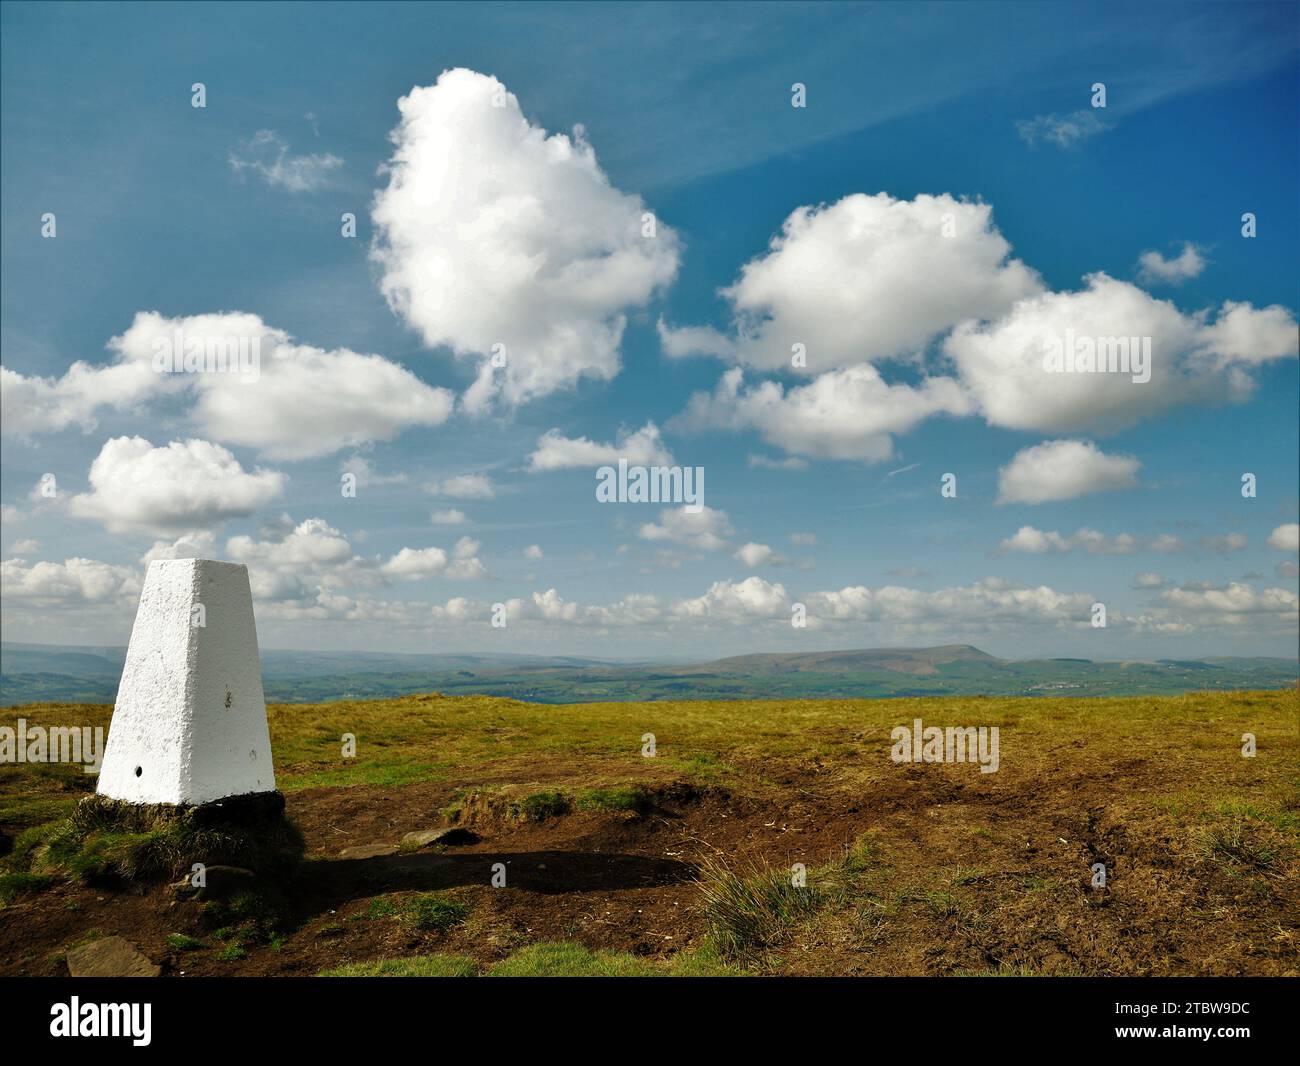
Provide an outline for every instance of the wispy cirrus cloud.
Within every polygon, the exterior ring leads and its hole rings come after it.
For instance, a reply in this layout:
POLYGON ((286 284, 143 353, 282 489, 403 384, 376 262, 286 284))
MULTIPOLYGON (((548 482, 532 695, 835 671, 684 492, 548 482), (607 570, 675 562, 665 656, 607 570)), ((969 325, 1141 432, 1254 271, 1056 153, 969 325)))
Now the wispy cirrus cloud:
POLYGON ((252 137, 232 148, 228 156, 229 165, 236 174, 242 176, 252 174, 269 186, 295 193, 315 191, 325 186, 330 175, 343 166, 344 159, 329 153, 294 154, 285 140, 275 130, 263 129, 257 131, 252 137))
POLYGON ((1110 128, 1110 124, 1102 120, 1094 109, 1081 109, 1067 114, 1046 114, 1018 121, 1016 127, 1021 139, 1033 148, 1044 142, 1060 149, 1073 149, 1110 128))

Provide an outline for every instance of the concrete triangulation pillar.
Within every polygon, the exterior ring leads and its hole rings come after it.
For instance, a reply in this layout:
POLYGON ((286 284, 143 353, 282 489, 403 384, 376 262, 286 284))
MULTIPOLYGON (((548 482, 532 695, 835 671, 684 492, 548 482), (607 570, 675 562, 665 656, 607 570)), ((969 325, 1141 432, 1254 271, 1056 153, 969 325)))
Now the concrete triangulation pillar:
POLYGON ((234 796, 275 791, 275 784, 248 571, 244 565, 200 558, 152 561, 144 581, 96 789, 102 796, 143 804, 195 805, 234 796))

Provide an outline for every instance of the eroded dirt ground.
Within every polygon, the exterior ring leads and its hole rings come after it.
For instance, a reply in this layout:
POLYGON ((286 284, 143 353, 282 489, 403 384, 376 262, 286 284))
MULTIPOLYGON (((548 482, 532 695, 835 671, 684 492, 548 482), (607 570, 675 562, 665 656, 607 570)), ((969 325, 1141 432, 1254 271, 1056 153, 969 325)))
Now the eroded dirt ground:
MULTIPOLYGON (((902 765, 818 756, 736 760, 722 779, 707 780, 600 757, 535 756, 485 765, 469 780, 382 787, 314 788, 289 793, 288 812, 307 836, 308 858, 297 881, 283 888, 290 905, 275 943, 249 944, 244 959, 173 950, 166 937, 180 932, 211 940, 195 905, 176 901, 162 888, 143 893, 61 884, 0 909, 0 973, 63 974, 62 951, 89 933, 126 936, 169 974, 310 974, 347 963, 432 952, 457 953, 488 964, 529 943, 564 939, 659 959, 701 946, 708 930, 696 877, 700 858, 719 854, 737 871, 805 863, 813 885, 820 870, 855 843, 867 857, 842 899, 792 928, 749 967, 758 973, 936 975, 1004 970, 1049 974, 1300 974, 1300 879, 1286 833, 1230 809, 1215 825, 1228 850, 1205 845, 1207 830, 1168 797, 1207 787, 1204 765, 1163 754, 1094 758, 1078 740, 1064 739, 992 775, 970 765, 902 765), (366 859, 339 859, 344 847, 397 842, 405 832, 447 825, 443 811, 467 786, 534 791, 592 780, 640 782, 652 790, 654 808, 644 813, 578 810, 532 822, 473 807, 462 815, 481 838, 474 844, 366 859), (379 897, 429 891, 445 892, 470 908, 462 925, 423 933, 372 906, 379 897), (506 864, 506 888, 490 885, 493 863, 506 864), (1095 863, 1106 864, 1107 886, 1092 886, 1095 863), (1233 826, 1252 834, 1236 852, 1233 826)), ((1251 797, 1250 769, 1224 761, 1220 789, 1239 775, 1242 796, 1251 797)), ((1281 803, 1295 818, 1300 796, 1281 803)))

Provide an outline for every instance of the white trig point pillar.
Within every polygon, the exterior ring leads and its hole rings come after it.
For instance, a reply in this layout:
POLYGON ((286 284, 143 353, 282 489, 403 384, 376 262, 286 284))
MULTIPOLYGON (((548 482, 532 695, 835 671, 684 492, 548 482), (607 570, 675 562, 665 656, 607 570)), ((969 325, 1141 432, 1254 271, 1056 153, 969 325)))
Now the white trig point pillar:
POLYGON ((244 565, 204 559, 176 559, 151 562, 141 593, 98 782, 99 795, 140 804, 195 805, 239 795, 274 792, 275 784, 248 571, 244 565))

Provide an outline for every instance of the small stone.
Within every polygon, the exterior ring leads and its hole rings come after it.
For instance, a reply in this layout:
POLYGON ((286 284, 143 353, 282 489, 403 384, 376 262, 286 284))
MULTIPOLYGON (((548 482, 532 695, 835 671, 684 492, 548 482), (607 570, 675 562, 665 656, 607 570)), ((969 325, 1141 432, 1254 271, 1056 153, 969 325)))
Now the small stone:
POLYGON ((416 849, 439 845, 476 844, 480 838, 472 831, 462 827, 451 827, 440 829, 409 832, 402 837, 401 846, 408 849, 416 849))
POLYGON ((74 977, 158 977, 161 969, 137 950, 131 943, 122 937, 113 936, 92 941, 67 952, 66 961, 70 975, 74 977))
POLYGON ((348 847, 341 850, 339 857, 343 859, 365 859, 389 856, 395 854, 399 848, 393 845, 373 844, 348 847))

